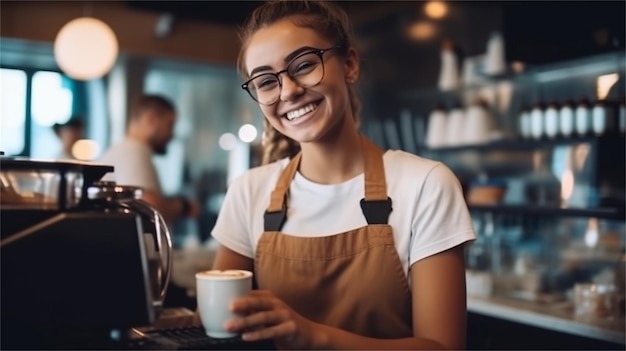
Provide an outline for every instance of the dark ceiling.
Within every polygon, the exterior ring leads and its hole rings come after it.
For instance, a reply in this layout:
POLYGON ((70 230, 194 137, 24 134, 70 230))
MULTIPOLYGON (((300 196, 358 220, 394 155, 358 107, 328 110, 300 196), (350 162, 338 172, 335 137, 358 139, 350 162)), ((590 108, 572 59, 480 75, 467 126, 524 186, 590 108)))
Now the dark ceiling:
MULTIPOLYGON (((441 32, 461 40, 466 54, 477 55, 484 52, 488 32, 501 29, 507 40, 507 57, 529 63, 543 63, 587 55, 604 50, 612 50, 624 47, 624 1, 577 1, 573 2, 553 1, 448 1, 459 10, 459 15, 440 21, 441 32), (568 13, 566 21, 563 13, 568 13)), ((362 39, 367 39, 370 48, 376 49, 379 54, 396 57, 405 57, 410 62, 418 59, 404 51, 413 50, 422 62, 424 56, 436 56, 442 35, 434 40, 419 42, 402 42, 401 31, 409 21, 423 15, 418 9, 425 3, 421 1, 393 0, 372 0, 366 1, 330 0, 345 9, 351 18, 355 29, 362 39)), ((186 0, 162 1, 125 0, 126 5, 132 9, 157 13, 171 13, 176 20, 193 20, 230 25, 241 25, 252 10, 265 1, 224 1, 186 0)))
POLYGON ((251 10, 264 1, 153 1, 129 0, 125 2, 132 9, 163 13, 169 13, 180 19, 196 20, 233 25, 242 23, 251 10))
MULTIPOLYGON (((255 8, 265 1, 239 1, 235 0, 227 1, 203 1, 199 0, 195 1, 157 1, 127 0, 126 2, 129 7, 133 9, 162 13, 169 13, 180 19, 197 20, 232 25, 237 25, 242 24, 248 15, 255 8)), ((349 12, 358 8, 367 7, 367 2, 345 1, 333 1, 341 6, 349 12)))

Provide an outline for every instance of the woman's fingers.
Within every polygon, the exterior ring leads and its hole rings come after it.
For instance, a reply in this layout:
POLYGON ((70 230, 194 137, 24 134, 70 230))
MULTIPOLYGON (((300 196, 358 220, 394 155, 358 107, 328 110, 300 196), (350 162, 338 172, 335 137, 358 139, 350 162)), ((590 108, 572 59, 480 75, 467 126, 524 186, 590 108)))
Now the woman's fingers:
POLYGON ((284 338, 291 339, 295 333, 297 329, 296 323, 292 320, 269 327, 256 330, 247 331, 242 334, 242 338, 247 341, 254 341, 268 339, 277 339, 284 338))
POLYGON ((247 341, 253 341, 269 339, 282 340, 290 344, 299 333, 299 331, 305 321, 291 310, 287 305, 270 292, 266 291, 254 291, 246 297, 239 298, 232 301, 230 307, 232 312, 240 315, 241 317, 232 319, 225 323, 224 327, 229 331, 242 333, 242 338, 247 341))
POLYGON ((254 313, 244 317, 233 319, 227 322, 225 326, 227 330, 240 330, 253 329, 262 326, 270 326, 279 324, 289 319, 290 315, 288 310, 280 310, 259 311, 261 312, 254 313))
POLYGON ((273 296, 265 294, 250 294, 248 296, 236 299, 231 302, 230 306, 231 312, 242 314, 246 314, 255 311, 261 311, 273 309, 277 303, 278 300, 273 296))

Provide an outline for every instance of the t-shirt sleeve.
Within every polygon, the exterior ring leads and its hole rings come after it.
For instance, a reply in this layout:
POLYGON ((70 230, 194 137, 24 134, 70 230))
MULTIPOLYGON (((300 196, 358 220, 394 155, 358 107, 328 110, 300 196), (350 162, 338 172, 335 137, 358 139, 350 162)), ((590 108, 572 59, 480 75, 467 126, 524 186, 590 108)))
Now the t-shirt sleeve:
POLYGON ((235 179, 228 188, 221 207, 214 227, 211 234, 220 244, 246 257, 253 258, 253 249, 251 239, 249 220, 250 215, 249 196, 246 195, 246 181, 247 175, 243 175, 235 179))
POLYGON ((418 201, 412 224, 412 236, 410 244, 409 266, 419 260, 454 247, 467 241, 475 240, 476 236, 459 181, 452 171, 441 162, 434 166, 426 177, 418 201))

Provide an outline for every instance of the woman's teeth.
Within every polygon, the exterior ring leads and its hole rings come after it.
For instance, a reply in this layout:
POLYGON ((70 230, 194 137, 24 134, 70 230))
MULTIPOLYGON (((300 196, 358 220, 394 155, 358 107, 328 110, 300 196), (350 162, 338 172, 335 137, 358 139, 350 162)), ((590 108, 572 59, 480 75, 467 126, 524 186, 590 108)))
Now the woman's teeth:
POLYGON ((313 103, 310 104, 305 106, 299 109, 292 111, 291 111, 286 114, 286 118, 291 121, 301 117, 306 114, 314 110, 317 106, 317 104, 313 103))

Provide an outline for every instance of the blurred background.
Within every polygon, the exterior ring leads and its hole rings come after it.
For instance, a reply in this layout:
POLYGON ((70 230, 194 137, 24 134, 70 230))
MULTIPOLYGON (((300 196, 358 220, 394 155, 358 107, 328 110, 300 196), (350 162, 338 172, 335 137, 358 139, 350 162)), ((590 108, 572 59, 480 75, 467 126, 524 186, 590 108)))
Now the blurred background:
MULTIPOLYGON (((614 267, 624 268, 624 94, 625 2, 615 1, 336 1, 353 19, 362 61, 362 74, 358 85, 363 97, 362 131, 383 147, 400 149, 446 162, 460 179, 480 238, 468 253, 468 295, 476 297, 502 296, 532 303, 572 301, 575 284, 585 282, 608 283, 618 288, 621 303, 613 310, 623 312, 623 283, 614 267)), ((0 2, 0 149, 7 155, 45 159, 55 157, 61 146, 51 127, 76 115, 85 116, 86 134, 74 156, 87 161, 97 159, 108 146, 124 137, 129 100, 143 92, 164 94, 175 102, 178 114, 175 135, 166 155, 154 157, 165 194, 186 193, 202 203, 202 216, 196 221, 183 221, 174 226, 174 246, 180 248, 209 244, 210 231, 230 180, 259 163, 263 115, 241 87, 235 64, 240 44, 236 29, 259 1, 5 1, 0 2), (69 71, 80 66, 96 70, 97 57, 76 62, 71 52, 54 55, 60 32, 73 19, 94 17, 113 30, 113 41, 94 42, 93 55, 113 55, 112 65, 98 72, 95 78, 78 78, 69 71), (63 70, 59 61, 63 56, 67 60, 63 70)), ((580 339, 560 345, 624 346, 623 313, 613 325, 595 330, 593 341, 607 344, 586 344, 580 339)), ((476 348, 507 347, 495 332, 474 339, 476 348)), ((522 336, 517 345, 532 347, 522 336)))

